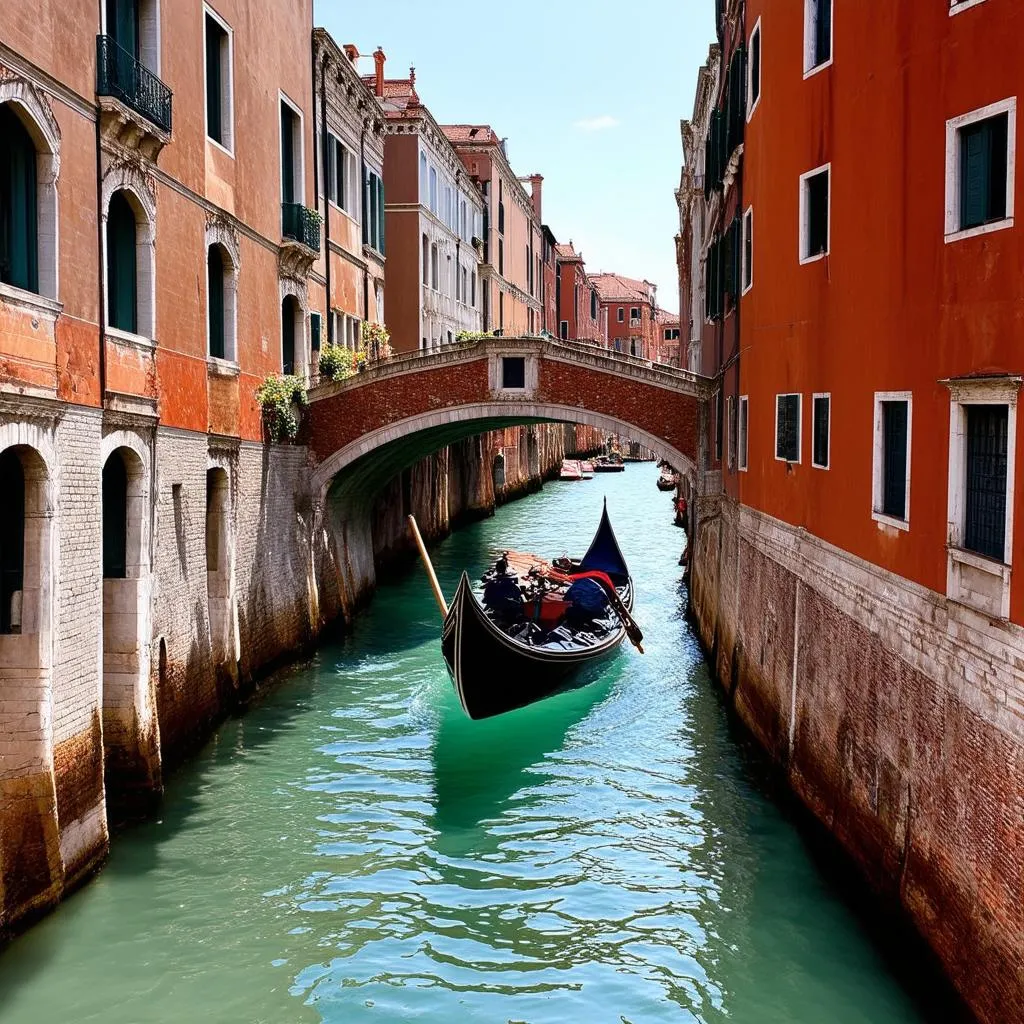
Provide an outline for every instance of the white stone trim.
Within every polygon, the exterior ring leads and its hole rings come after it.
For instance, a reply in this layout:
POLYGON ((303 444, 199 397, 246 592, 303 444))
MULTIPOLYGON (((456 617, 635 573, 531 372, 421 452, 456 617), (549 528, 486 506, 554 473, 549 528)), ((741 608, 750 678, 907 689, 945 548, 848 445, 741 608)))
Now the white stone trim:
POLYGON ((816 469, 829 470, 831 466, 831 441, 832 437, 831 426, 831 393, 812 393, 811 420, 811 466, 816 469), (814 462, 816 416, 815 415, 815 402, 819 399, 828 399, 828 442, 825 465, 814 462))
POLYGON ((505 420, 523 423, 531 421, 576 422, 612 433, 627 434, 664 458, 686 474, 696 474, 696 465, 690 457, 661 439, 625 421, 574 406, 508 400, 484 402, 426 412, 383 426, 360 437, 323 460, 313 471, 311 489, 323 500, 335 476, 359 459, 386 444, 435 427, 481 420, 505 420))
POLYGON ((947 514, 947 597, 1005 619, 1009 617, 1014 512, 1017 408, 1021 376, 943 380, 950 391, 950 424, 947 514), (1004 530, 1004 555, 1002 563, 962 548, 966 511, 966 406, 971 404, 1005 404, 1007 408, 1007 451, 1006 516, 1004 530), (972 571, 999 578, 999 592, 995 600, 985 600, 971 579, 972 571))
POLYGON ((803 76, 804 80, 809 78, 832 65, 834 57, 834 34, 836 7, 834 0, 804 0, 804 21, 803 76), (831 9, 829 52, 828 59, 818 64, 812 64, 814 57, 814 38, 815 16, 819 6, 823 2, 829 3, 831 9), (815 13, 812 15, 812 5, 815 13))
POLYGON ((911 492, 912 412, 912 391, 874 392, 872 463, 872 504, 871 511, 872 519, 880 524, 880 528, 886 526, 909 532, 910 520, 911 492), (905 481, 905 518, 901 519, 884 513, 880 511, 883 499, 884 449, 884 427, 882 403, 904 401, 907 405, 907 427, 905 481))
POLYGON ((522 349, 514 349, 507 351, 496 350, 488 354, 488 388, 492 397, 500 399, 520 400, 532 398, 536 394, 539 376, 539 358, 537 352, 529 352, 522 349), (502 386, 504 358, 520 358, 524 360, 524 388, 506 388, 502 386))
POLYGON ((802 393, 788 392, 786 393, 776 393, 775 398, 774 429, 772 441, 775 460, 791 465, 802 463, 802 418, 803 414, 802 403, 802 393), (778 453, 778 432, 779 410, 779 398, 797 397, 798 401, 797 424, 797 456, 795 460, 791 460, 784 457, 780 457, 778 453))
POLYGON ((960 13, 965 10, 972 8, 983 2, 983 0, 950 0, 950 5, 949 16, 953 16, 960 13))
POLYGON ((748 58, 746 90, 747 88, 747 109, 746 120, 749 124, 760 101, 763 88, 763 68, 764 64, 763 49, 762 19, 759 15, 748 38, 747 48, 748 58), (749 56, 753 51, 753 39, 756 34, 758 37, 761 55, 759 67, 758 96, 751 104, 751 97, 753 86, 753 63, 749 56))
POLYGON ((279 305, 278 356, 283 373, 283 321, 279 318, 283 313, 283 304, 286 297, 290 295, 297 299, 298 311, 295 316, 295 359, 294 374, 298 376, 308 375, 310 371, 310 353, 306 327, 308 310, 308 295, 306 287, 291 278, 279 278, 279 305))
POLYGON ((104 275, 104 325, 110 327, 109 283, 106 279, 107 251, 107 226, 110 202, 116 192, 121 191, 126 194, 136 219, 136 255, 137 337, 156 339, 156 200, 150 183, 139 168, 125 163, 111 163, 108 158, 101 185, 102 213, 102 239, 104 275))
MULTIPOLYGON (((218 219, 207 223, 205 234, 204 267, 208 260, 209 249, 214 245, 219 245, 227 256, 227 263, 224 276, 224 358, 220 359, 210 355, 210 331, 209 298, 207 293, 204 313, 206 328, 206 351, 208 359, 213 362, 237 365, 238 356, 237 341, 237 295, 240 272, 240 248, 237 235, 228 224, 218 219)), ((208 281, 204 285, 204 290, 208 290, 208 281)))
POLYGON ((202 35, 200 51, 203 55, 203 79, 204 83, 203 104, 204 135, 207 142, 234 159, 234 145, 234 47, 233 30, 224 18, 208 4, 203 4, 202 35), (212 138, 207 134, 206 113, 209 84, 206 80, 205 39, 207 15, 224 31, 226 38, 226 54, 222 52, 222 68, 224 69, 225 81, 219 83, 221 95, 221 115, 224 140, 223 144, 212 138))
POLYGON ((10 104, 15 110, 34 143, 37 151, 37 258, 39 295, 59 302, 59 195, 57 186, 60 170, 61 134, 59 124, 48 103, 34 84, 24 78, 0 79, 0 105, 10 104))
POLYGON ((754 283, 753 270, 753 248, 754 228, 753 209, 752 205, 747 207, 742 219, 741 244, 741 295, 746 295, 751 289, 754 283), (750 260, 748 265, 746 243, 749 234, 750 241, 750 260), (747 279, 749 270, 749 283, 747 279))
POLYGON ((946 121, 945 184, 945 242, 949 243, 973 236, 985 234, 1013 227, 1014 221, 1016 121, 1016 96, 988 105, 946 121), (970 124, 996 116, 1005 112, 1008 118, 1007 133, 1007 157, 1005 217, 1000 220, 965 229, 960 229, 960 130, 970 124))
POLYGON ((831 163, 827 163, 799 175, 799 262, 802 266, 822 259, 830 254, 832 221, 831 212, 831 163), (826 247, 824 253, 809 254, 809 243, 808 188, 807 183, 809 179, 823 173, 827 174, 828 181, 827 224, 826 247))

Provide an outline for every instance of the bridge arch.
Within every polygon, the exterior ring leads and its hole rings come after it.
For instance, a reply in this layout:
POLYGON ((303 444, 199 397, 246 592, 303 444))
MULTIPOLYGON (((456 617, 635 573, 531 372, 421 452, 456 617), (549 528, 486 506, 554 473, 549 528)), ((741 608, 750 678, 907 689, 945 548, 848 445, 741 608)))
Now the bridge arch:
POLYGON ((543 422, 577 423, 598 428, 607 433, 624 434, 640 442, 687 474, 696 471, 695 462, 690 456, 653 433, 622 418, 554 402, 500 400, 476 402, 417 414, 368 431, 327 457, 316 467, 313 477, 314 492, 323 500, 334 485, 346 484, 343 489, 350 494, 363 493, 370 499, 391 478, 432 452, 470 436, 503 427, 543 422))

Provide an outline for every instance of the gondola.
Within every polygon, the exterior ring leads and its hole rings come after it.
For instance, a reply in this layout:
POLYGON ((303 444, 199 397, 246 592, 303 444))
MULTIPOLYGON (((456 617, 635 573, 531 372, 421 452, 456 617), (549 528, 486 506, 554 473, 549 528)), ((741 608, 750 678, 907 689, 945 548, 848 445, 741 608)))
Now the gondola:
POLYGON ((518 709, 564 690, 589 683, 597 676, 591 670, 616 650, 626 635, 642 652, 642 636, 631 615, 634 587, 605 509, 591 545, 580 561, 558 560, 550 565, 539 561, 524 574, 513 571, 514 556, 503 555, 496 566, 485 575, 482 599, 478 601, 468 574, 464 571, 450 606, 446 608, 422 547, 438 603, 445 611, 442 629, 442 654, 463 709, 471 719, 483 719, 518 709), (561 601, 562 609, 552 607, 561 601), (603 608, 598 591, 604 596, 603 608))

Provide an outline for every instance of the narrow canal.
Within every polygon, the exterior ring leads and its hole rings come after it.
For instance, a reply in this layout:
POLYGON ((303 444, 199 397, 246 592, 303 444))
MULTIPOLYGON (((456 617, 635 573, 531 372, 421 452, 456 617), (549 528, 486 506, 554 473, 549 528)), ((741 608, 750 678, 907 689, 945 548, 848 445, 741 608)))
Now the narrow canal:
POLYGON ((765 763, 735 736, 685 618, 678 558, 684 535, 671 525, 669 498, 655 490, 655 467, 631 465, 624 474, 554 485, 449 538, 435 553, 439 576, 450 593, 463 565, 481 569, 497 543, 545 553, 582 552, 597 522, 603 494, 638 584, 637 618, 645 629, 647 654, 622 650, 599 683, 501 719, 475 724, 463 718, 440 659, 436 610, 421 570, 382 588, 345 642, 321 648, 315 661, 269 690, 245 716, 228 722, 193 762, 171 779, 159 818, 116 836, 110 862, 96 879, 0 955, 0 1022, 316 1021, 566 1022, 904 1022, 925 1016, 833 879, 822 873, 787 814, 764 792, 765 763))

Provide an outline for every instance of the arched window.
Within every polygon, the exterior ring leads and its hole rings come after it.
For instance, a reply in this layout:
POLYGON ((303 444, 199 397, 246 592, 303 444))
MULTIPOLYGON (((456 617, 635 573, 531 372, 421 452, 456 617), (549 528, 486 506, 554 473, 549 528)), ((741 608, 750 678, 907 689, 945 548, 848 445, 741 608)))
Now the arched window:
POLYGON ((103 579, 124 579, 127 575, 127 526, 128 504, 128 475, 124 460, 116 451, 107 460, 103 468, 102 481, 103 570, 103 579))
POLYGON ((114 193, 111 198, 107 218, 107 322, 110 327, 134 334, 138 332, 137 249, 137 237, 135 213, 123 189, 114 193))
POLYGON ((292 295, 286 295, 283 300, 281 309, 282 323, 282 374, 293 374, 302 372, 304 365, 297 362, 297 357, 301 356, 301 345, 303 337, 303 329, 304 319, 298 300, 292 295))
POLYGON ((30 135, 9 104, 0 106, 0 137, 6 141, 0 151, 0 282, 34 292, 39 293, 37 180, 36 147, 30 135))
POLYGON ((430 250, 428 236, 424 233, 422 239, 422 284, 429 287, 430 281, 430 250))

